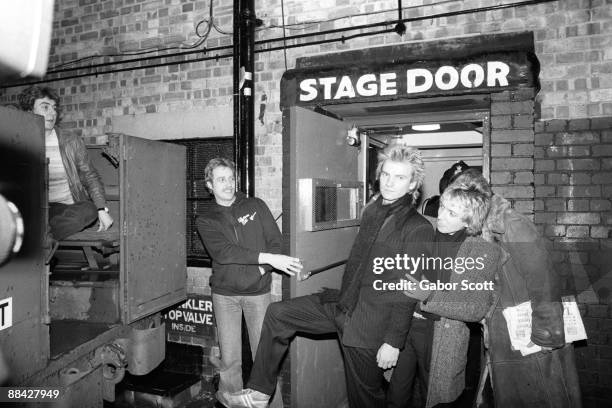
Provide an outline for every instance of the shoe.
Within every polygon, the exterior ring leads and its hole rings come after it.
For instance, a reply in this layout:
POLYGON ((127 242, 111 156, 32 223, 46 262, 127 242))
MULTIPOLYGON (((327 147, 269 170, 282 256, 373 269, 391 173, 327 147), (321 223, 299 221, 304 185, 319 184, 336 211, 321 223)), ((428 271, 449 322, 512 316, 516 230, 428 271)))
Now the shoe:
POLYGON ((271 396, 255 390, 249 389, 245 389, 233 393, 222 391, 216 392, 217 400, 227 407, 230 408, 267 408, 271 396))

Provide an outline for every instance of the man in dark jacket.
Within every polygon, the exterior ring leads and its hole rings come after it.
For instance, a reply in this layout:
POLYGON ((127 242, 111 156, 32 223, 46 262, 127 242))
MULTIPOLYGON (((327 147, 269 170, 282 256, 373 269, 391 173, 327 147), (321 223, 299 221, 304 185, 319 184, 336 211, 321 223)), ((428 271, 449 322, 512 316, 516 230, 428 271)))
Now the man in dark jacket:
POLYGON ((496 194, 492 195, 491 189, 484 177, 476 169, 469 169, 459 175, 454 182, 473 186, 491 196, 491 206, 483 231, 483 237, 500 245, 503 255, 502 270, 495 282, 496 301, 486 320, 488 332, 488 346, 495 406, 519 408, 537 407, 560 408, 581 408, 581 397, 572 344, 565 344, 563 312, 559 278, 554 271, 550 251, 550 242, 540 235, 532 221, 512 208, 510 202, 496 194), (512 347, 506 321, 503 313, 506 308, 519 305, 530 301, 531 313, 531 346, 539 346, 542 350, 524 356, 512 347))
MULTIPOLYGON (((433 237, 433 230, 429 222, 416 212, 414 205, 424 174, 423 162, 418 151, 404 146, 393 146, 384 150, 379 158, 380 196, 365 209, 358 234, 353 245, 343 277, 340 291, 328 290, 319 294, 299 297, 270 305, 265 318, 260 341, 247 389, 236 393, 221 393, 221 402, 230 407, 266 407, 270 396, 273 392, 282 361, 291 340, 297 332, 316 334, 338 333, 343 353, 349 403, 350 408, 376 408, 385 406, 384 378, 383 371, 396 365, 400 350, 405 343, 415 305, 414 301, 404 296, 400 290, 389 290, 388 283, 399 283, 407 271, 403 266, 387 261, 382 269, 380 260, 394 260, 405 255, 414 258, 428 255, 428 244, 433 237)), ((410 272, 420 276, 419 270, 410 272)))
MULTIPOLYGON (((197 227, 201 238, 212 259, 213 274, 210 280, 212 291, 213 309, 217 326, 222 368, 219 391, 237 391, 243 387, 241 366, 242 356, 241 325, 243 312, 248 329, 252 355, 256 353, 265 312, 270 302, 271 276, 270 271, 274 268, 292 276, 303 267, 298 259, 280 254, 281 248, 281 235, 277 225, 267 205, 259 198, 247 197, 242 193, 235 190, 235 166, 232 161, 222 158, 214 158, 207 165, 205 169, 206 186, 214 193, 215 204, 208 214, 197 218, 197 227)), ((276 402, 282 404, 280 393, 276 402)))
POLYGON ((97 172, 91 163, 82 138, 75 135, 63 135, 55 128, 60 119, 59 97, 53 89, 46 87, 31 86, 23 91, 18 98, 21 109, 44 117, 46 156, 49 162, 49 223, 53 239, 60 240, 80 231, 99 220, 99 231, 106 230, 112 225, 113 221, 106 205, 104 189, 97 172))

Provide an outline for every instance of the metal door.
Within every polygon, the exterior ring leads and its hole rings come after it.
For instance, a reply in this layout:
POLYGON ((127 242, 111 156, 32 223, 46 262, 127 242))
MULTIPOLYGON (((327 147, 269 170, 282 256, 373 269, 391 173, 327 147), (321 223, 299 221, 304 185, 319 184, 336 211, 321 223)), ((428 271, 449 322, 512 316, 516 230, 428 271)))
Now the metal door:
MULTIPOLYGON (((325 270, 303 281, 292 279, 290 285, 290 296, 295 297, 315 293, 323 287, 339 288, 345 265, 332 266, 346 260, 358 228, 354 226, 316 231, 304 231, 299 217, 300 197, 298 184, 300 180, 313 178, 331 180, 358 181, 359 149, 347 145, 345 141, 348 124, 300 107, 293 107, 283 111, 284 131, 283 140, 284 152, 283 181, 285 193, 283 197, 283 234, 290 253, 303 261, 306 271, 325 270)), ((291 344, 291 385, 292 407, 304 408, 313 407, 338 407, 346 405, 346 390, 342 357, 337 339, 332 337, 328 339, 311 339, 299 336, 291 344)))
POLYGON ((120 167, 121 243, 121 264, 120 275, 122 296, 120 304, 124 323, 129 323, 183 300, 186 296, 186 227, 185 223, 186 211, 186 158, 185 147, 157 141, 148 140, 126 135, 120 135, 121 163, 120 167))
POLYGON ((49 338, 47 322, 48 314, 48 270, 44 262, 43 238, 47 221, 47 200, 45 182, 46 171, 44 123, 40 116, 0 106, 0 194, 17 206, 21 213, 24 221, 24 240, 20 252, 0 268, 0 346, 9 366, 11 384, 21 384, 29 377, 46 366, 49 356, 49 338))

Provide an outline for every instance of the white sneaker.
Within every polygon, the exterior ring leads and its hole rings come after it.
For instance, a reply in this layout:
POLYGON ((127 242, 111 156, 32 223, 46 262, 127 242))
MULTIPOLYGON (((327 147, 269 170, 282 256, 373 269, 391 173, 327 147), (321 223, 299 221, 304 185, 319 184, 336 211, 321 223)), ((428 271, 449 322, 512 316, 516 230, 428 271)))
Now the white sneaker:
POLYGON ((267 408, 271 396, 255 390, 249 389, 244 389, 234 393, 218 391, 216 395, 217 400, 229 408, 267 408))

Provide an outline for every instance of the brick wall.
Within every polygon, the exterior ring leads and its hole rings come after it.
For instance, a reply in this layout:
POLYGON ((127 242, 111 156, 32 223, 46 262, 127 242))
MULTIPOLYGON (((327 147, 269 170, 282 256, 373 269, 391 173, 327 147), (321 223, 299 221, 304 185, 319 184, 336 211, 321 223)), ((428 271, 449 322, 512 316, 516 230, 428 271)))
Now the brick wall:
POLYGON ((576 349, 579 374, 586 406, 605 406, 612 398, 612 276, 612 171, 612 117, 586 119, 541 121, 535 124, 535 215, 537 224, 547 236, 554 241, 554 257, 556 269, 563 279, 565 291, 577 293, 588 337, 588 348, 584 343, 576 349))
MULTIPOLYGON (((609 0, 567 0, 506 9, 408 22, 407 31, 403 38, 393 33, 287 50, 287 66, 292 69, 298 56, 403 42, 496 32, 534 31, 537 55, 542 65, 541 80, 542 90, 538 96, 538 108, 543 119, 605 116, 612 114, 612 84, 611 37, 607 35, 612 27, 609 0)), ((121 116, 204 109, 208 106, 232 108, 232 60, 227 57, 216 60, 194 62, 57 81, 50 84, 60 90, 65 111, 64 129, 86 136, 94 136, 113 130, 113 119, 121 116)), ((208 17, 210 2, 201 0, 65 0, 56 3, 50 66, 55 67, 73 60, 103 53, 133 52, 149 47, 163 47, 195 43, 198 39, 195 30, 197 22, 208 17)), ((263 123, 256 121, 257 165, 256 190, 274 211, 280 212, 280 143, 279 80, 286 67, 282 50, 256 54, 255 99, 258 104, 265 93, 267 110, 263 123)), ((306 33, 396 19, 396 1, 328 0, 303 1, 287 0, 285 4, 286 23, 293 24, 332 19, 336 20, 291 27, 286 35, 306 33), (364 13, 375 13, 354 17, 341 17, 364 13)), ((404 6, 404 18, 423 17, 447 12, 473 9, 490 5, 488 1, 440 2, 430 0, 412 2, 404 6)), ((270 26, 282 24, 280 5, 277 0, 256 2, 256 13, 265 23, 258 33, 258 39, 279 38, 283 31, 270 26)), ((232 31, 232 1, 215 0, 213 12, 218 26, 224 31, 232 31)), ((114 68, 135 67, 149 63, 161 64, 207 56, 200 53, 179 57, 160 58, 141 63, 125 64, 114 68)), ((205 44, 209 48, 231 44, 232 37, 212 30, 205 44)), ((13 102, 18 88, 0 89, 0 101, 13 102)), ((200 26, 200 34, 206 30, 206 24, 200 26)), ((312 38, 319 41, 324 35, 312 38)))
POLYGON ((491 94, 490 124, 491 130, 491 165, 490 172, 493 191, 510 200, 515 208, 524 213, 532 215, 534 208, 534 172, 534 90, 530 88, 514 91, 491 94))
MULTIPOLYGON (((349 41, 287 49, 286 65, 292 69, 298 56, 403 42, 428 40, 481 33, 533 31, 537 55, 542 65, 541 79, 542 91, 538 94, 537 107, 543 119, 592 117, 612 114, 612 82, 611 39, 612 19, 608 0, 569 0, 505 9, 407 22, 407 32, 402 38, 393 33, 353 39, 349 41)), ((167 63, 172 65, 55 81, 49 84, 60 90, 64 107, 64 129, 84 136, 96 136, 113 130, 113 119, 121 116, 204 110, 208 107, 232 109, 232 62, 231 58, 176 64, 176 62, 225 53, 219 52, 164 58, 110 67, 125 68, 167 63)), ((52 68, 90 55, 133 52, 152 47, 160 48, 195 43, 198 39, 195 29, 198 22, 209 17, 209 2, 201 0, 67 0, 56 3, 50 63, 52 68)), ((281 121, 279 109, 279 80, 285 69, 284 52, 274 51, 256 54, 255 99, 258 105, 265 94, 266 113, 262 122, 256 120, 256 191, 277 214, 281 211, 281 121)), ((308 33, 396 19, 396 1, 328 0, 303 1, 288 0, 284 2, 286 22, 292 24, 323 21, 290 27, 286 35, 308 33), (342 18, 365 13, 372 14, 342 18)), ((417 1, 404 6, 404 17, 413 18, 488 6, 490 2, 482 0, 460 2, 417 1)), ((277 0, 256 2, 256 13, 265 23, 258 31, 258 40, 282 37, 282 30, 272 26, 282 24, 280 4, 277 0)), ((232 1, 218 0, 213 3, 213 15, 221 31, 232 32, 232 1)), ((230 45, 232 38, 213 29, 204 45, 208 48, 230 45)), ((13 102, 20 88, 0 89, 0 102, 13 102)), ((199 27, 200 34, 206 31, 207 24, 199 27)), ((86 66, 92 62, 86 59, 80 63, 86 66)), ((318 41, 326 36, 312 37, 318 41)))
POLYGON ((612 141, 612 116, 586 119, 536 121, 534 126, 533 89, 491 94, 491 181, 495 192, 509 198, 515 208, 533 218, 542 233, 553 241, 553 259, 565 293, 577 295, 589 340, 576 346, 577 364, 586 407, 599 407, 612 400, 612 242, 612 141))

